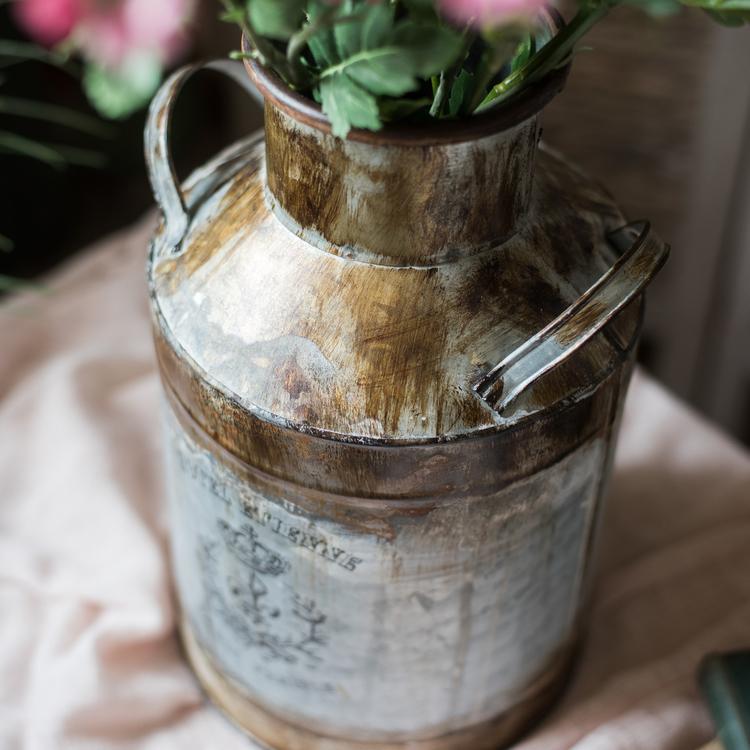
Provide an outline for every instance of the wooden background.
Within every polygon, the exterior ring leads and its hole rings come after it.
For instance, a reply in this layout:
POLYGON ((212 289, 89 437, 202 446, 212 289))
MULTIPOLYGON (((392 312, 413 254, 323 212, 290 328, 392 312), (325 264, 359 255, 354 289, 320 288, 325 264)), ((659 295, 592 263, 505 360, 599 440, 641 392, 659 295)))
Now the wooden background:
POLYGON ((545 141, 562 151, 608 187, 631 219, 650 218, 659 234, 673 245, 671 259, 650 292, 642 357, 648 368, 669 386, 741 438, 750 442, 750 69, 750 29, 723 29, 699 11, 687 11, 660 22, 648 18, 636 9, 619 8, 587 38, 591 50, 578 53, 566 91, 549 107, 545 121, 545 141))

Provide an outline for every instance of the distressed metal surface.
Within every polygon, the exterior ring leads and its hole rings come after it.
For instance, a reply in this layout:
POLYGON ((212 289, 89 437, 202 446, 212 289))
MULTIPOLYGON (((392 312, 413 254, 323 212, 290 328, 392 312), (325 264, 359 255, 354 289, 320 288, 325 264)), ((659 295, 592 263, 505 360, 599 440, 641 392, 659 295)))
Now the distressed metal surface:
POLYGON ((499 133, 468 142, 445 145, 419 146, 385 144, 376 148, 369 144, 341 140, 304 124, 277 109, 269 108, 266 117, 266 150, 268 187, 274 211, 291 230, 318 247, 355 259, 395 265, 433 265, 499 244, 513 234, 527 211, 531 195, 534 159, 539 134, 536 118, 499 133))
POLYGON ((545 373, 550 371, 599 332, 642 291, 666 260, 669 249, 652 234, 648 222, 638 222, 610 234, 610 239, 614 244, 621 243, 623 252, 611 269, 596 282, 574 303, 539 332, 519 347, 475 384, 473 389, 490 407, 501 414, 506 413, 518 397, 545 373))
MULTIPOLYGON (((572 327, 597 323, 595 335, 563 338, 571 353, 516 396, 512 413, 500 413, 478 397, 471 386, 568 308, 611 267, 617 255, 605 237, 625 220, 599 189, 557 156, 542 150, 535 156, 537 110, 560 84, 554 80, 504 117, 500 130, 471 127, 463 140, 453 130, 426 144, 423 136, 356 135, 354 144, 335 141, 308 115, 293 116, 295 103, 267 97, 266 140, 240 143, 195 174, 177 194, 189 218, 187 230, 177 241, 168 224, 154 238, 149 269, 157 355, 169 408, 170 495, 173 506, 173 555, 190 656, 208 690, 241 726, 282 750, 384 750, 401 746, 430 750, 492 747, 518 731, 552 699, 565 671, 581 616, 613 441, 641 319, 639 291, 611 303, 617 317, 577 316, 572 327)), ((164 109, 152 111, 156 127, 164 109)))
MULTIPOLYGON (((397 266, 362 262, 323 250, 289 232, 264 201, 263 154, 259 144, 246 168, 201 205, 179 256, 156 259, 153 274, 156 299, 167 330, 196 365, 248 409, 257 409, 301 428, 369 438, 443 438, 504 424, 503 418, 484 407, 471 390, 471 383, 557 316, 609 268, 613 255, 605 240, 606 230, 623 221, 606 202, 589 207, 610 209, 610 216, 591 213, 589 222, 580 215, 593 190, 554 156, 541 152, 530 216, 513 238, 499 246, 432 266, 397 266), (567 187, 565 200, 559 200, 561 182, 567 187)), ((539 382, 518 405, 523 414, 545 408, 600 380, 622 356, 607 338, 600 335, 583 347, 580 355, 539 382)), ((637 315, 623 322, 625 340, 630 339, 637 315)))
MULTIPOLYGON (((254 97, 259 93, 243 74, 241 67, 227 60, 216 60, 209 63, 184 67, 173 74, 161 87, 151 102, 144 135, 145 154, 151 186, 164 217, 164 230, 161 241, 165 249, 174 250, 179 246, 187 230, 190 220, 190 208, 180 188, 169 147, 170 128, 173 106, 178 94, 190 77, 203 70, 213 70, 228 76, 254 97)), ((210 177, 205 182, 211 182, 210 177)))
POLYGON ((528 693, 516 703, 510 712, 494 716, 491 720, 463 727, 450 733, 423 739, 409 739, 406 743, 396 740, 382 742, 353 739, 349 737, 335 737, 317 732, 306 726, 291 723, 284 717, 253 701, 218 668, 196 640, 188 622, 183 620, 181 630, 188 658, 208 695, 244 730, 269 747, 287 750, 402 750, 406 747, 413 750, 496 750, 528 728, 529 724, 558 696, 564 686, 574 649, 563 649, 556 661, 534 686, 529 686, 528 693))
MULTIPOLYGON (((601 438, 587 442, 553 466, 490 495, 435 501, 426 513, 396 515, 389 540, 336 519, 336 513, 314 514, 293 501, 294 487, 275 494, 260 491, 173 424, 170 439, 173 510, 173 555, 183 611, 200 643, 222 671, 252 699, 271 706, 291 722, 352 738, 387 740, 444 734, 509 711, 574 638, 587 546, 607 447, 601 438)), ((326 498, 330 507, 338 502, 333 495, 326 498)))

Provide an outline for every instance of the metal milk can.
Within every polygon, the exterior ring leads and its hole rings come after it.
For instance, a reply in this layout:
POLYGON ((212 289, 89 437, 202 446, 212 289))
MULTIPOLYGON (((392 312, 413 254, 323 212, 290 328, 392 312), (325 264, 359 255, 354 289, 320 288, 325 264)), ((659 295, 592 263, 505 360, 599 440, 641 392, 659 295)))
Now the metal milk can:
MULTIPOLYGON (((539 113, 564 82, 561 70, 494 111, 460 121, 352 132, 346 142, 333 137, 318 107, 251 62, 249 75, 265 97, 265 133, 237 143, 178 185, 169 153, 168 133, 174 98, 195 67, 176 72, 154 99, 147 128, 147 158, 163 221, 151 244, 148 272, 158 361, 166 399, 173 557, 186 653, 207 692, 237 724, 269 746, 286 750, 483 750, 508 742, 551 704, 565 678, 578 637, 601 503, 642 317, 642 292, 668 252, 645 221, 629 224, 599 187, 539 142, 539 113)), ((227 62, 210 65, 248 85, 242 67, 227 62)))

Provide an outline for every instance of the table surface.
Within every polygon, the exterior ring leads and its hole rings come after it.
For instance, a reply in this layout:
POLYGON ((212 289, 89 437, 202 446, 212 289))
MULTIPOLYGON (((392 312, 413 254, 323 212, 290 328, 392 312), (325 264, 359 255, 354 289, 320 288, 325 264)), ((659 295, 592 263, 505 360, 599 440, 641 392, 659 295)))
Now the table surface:
MULTIPOLYGON (((254 747, 205 700, 179 651, 167 555, 167 528, 162 486, 159 391, 150 336, 144 265, 151 216, 133 228, 98 244, 49 279, 42 293, 23 295, 0 306, 0 488, 0 748, 121 750, 246 749, 254 747)), ((692 750, 708 740, 713 728, 697 692, 694 671, 707 652, 750 646, 750 458, 745 451, 637 371, 628 398, 600 544, 600 560, 587 635, 575 673, 563 699, 545 721, 516 746, 525 750, 596 749, 692 750)))

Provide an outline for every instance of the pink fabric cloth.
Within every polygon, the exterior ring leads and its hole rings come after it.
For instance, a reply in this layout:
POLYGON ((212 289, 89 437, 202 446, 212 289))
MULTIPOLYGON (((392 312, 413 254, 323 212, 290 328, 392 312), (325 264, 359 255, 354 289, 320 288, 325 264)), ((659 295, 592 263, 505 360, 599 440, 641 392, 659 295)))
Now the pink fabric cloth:
MULTIPOLYGON (((254 746, 206 702, 181 655, 175 633, 161 467, 159 388, 154 368, 143 267, 151 218, 83 255, 52 278, 45 294, 20 297, 0 307, 0 489, 0 748, 7 750, 121 750, 247 749, 254 746)), ((586 641, 577 670, 564 699, 546 721, 517 746, 525 750, 676 750, 696 748, 711 735, 710 721, 696 691, 694 673, 700 657, 709 651, 750 645, 750 460, 745 452, 642 374, 637 374, 629 398, 601 544, 601 563, 586 641)))

